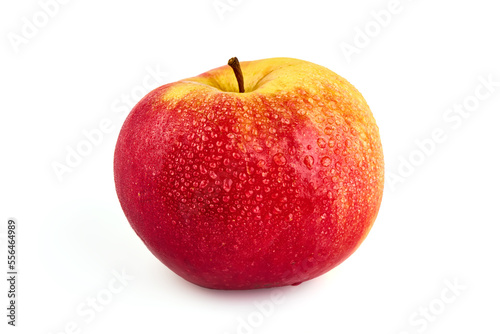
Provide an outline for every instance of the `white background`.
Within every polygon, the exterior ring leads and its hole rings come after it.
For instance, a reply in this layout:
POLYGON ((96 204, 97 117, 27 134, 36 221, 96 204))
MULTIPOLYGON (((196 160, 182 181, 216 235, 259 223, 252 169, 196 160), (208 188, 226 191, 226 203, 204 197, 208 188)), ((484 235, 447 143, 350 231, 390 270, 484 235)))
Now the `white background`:
POLYGON ((48 17, 37 0, 3 1, 0 7, 1 37, 0 94, 0 201, 2 278, 6 271, 6 226, 8 217, 17 218, 19 267, 18 328, 6 326, 7 284, 1 279, 1 332, 16 333, 349 333, 499 333, 500 293, 499 193, 500 55, 498 7, 492 0, 458 1, 402 0, 382 27, 373 14, 391 8, 391 1, 267 1, 263 0, 131 1, 70 1, 48 9, 53 15, 48 17), (296 287, 249 291, 215 291, 197 287, 176 276, 150 253, 130 227, 123 214, 114 189, 112 157, 123 114, 114 112, 126 104, 126 95, 139 97, 144 79, 155 86, 189 77, 223 65, 234 55, 245 61, 280 56, 300 58, 326 66, 351 81, 367 99, 380 128, 386 163, 386 187, 379 216, 368 238, 354 255, 331 272, 296 287), (95 129, 107 118, 113 127, 73 169, 58 178, 52 167, 55 162, 64 164, 68 151, 87 139, 83 133, 95 129), (422 153, 415 141, 427 141, 439 128, 445 139, 422 153), (106 304, 93 315, 87 303, 98 296, 106 304), (118 271, 132 277, 123 286, 113 280, 118 271), (459 119, 453 109, 467 104, 471 112, 459 119), (341 50, 349 43, 358 52, 349 56, 341 50), (148 77, 151 71, 163 72, 156 83, 148 77), (481 83, 481 78, 495 82, 490 92, 481 83), (282 294, 278 304, 271 299, 272 290, 282 294), (230 6, 224 13, 216 11, 214 4, 230 6), (358 32, 367 28, 371 36, 364 40, 358 32), (28 21, 39 26, 35 32, 26 27, 28 21), (476 89, 483 94, 481 100, 475 97, 476 89))

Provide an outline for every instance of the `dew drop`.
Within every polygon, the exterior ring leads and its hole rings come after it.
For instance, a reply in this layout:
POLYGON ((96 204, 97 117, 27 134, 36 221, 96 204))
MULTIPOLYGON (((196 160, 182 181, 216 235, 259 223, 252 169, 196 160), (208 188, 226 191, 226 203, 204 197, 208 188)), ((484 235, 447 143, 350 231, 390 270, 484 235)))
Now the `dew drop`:
POLYGON ((232 179, 228 178, 226 178, 225 180, 224 178, 223 185, 223 189, 227 192, 229 192, 231 189, 231 187, 233 183, 232 179))
POLYGON ((208 185, 208 181, 206 180, 202 180, 200 183, 200 188, 204 188, 208 185))
POLYGON ((330 157, 326 156, 322 158, 320 162, 322 166, 327 167, 331 164, 332 161, 330 157))
POLYGON ((213 171, 211 171, 210 170, 209 175, 212 179, 216 179, 217 178, 217 174, 213 171))
POLYGON ((325 148, 326 146, 326 142, 323 138, 319 138, 317 141, 317 145, 321 148, 325 148))
POLYGON ((274 155, 273 159, 276 164, 280 166, 284 165, 287 161, 285 157, 282 153, 278 153, 274 155))
POLYGON ((202 174, 206 174, 207 172, 206 166, 205 168, 203 165, 200 165, 200 173, 202 174))
POLYGON ((262 168, 265 166, 265 161, 263 160, 259 160, 257 163, 257 167, 262 168))
POLYGON ((314 158, 312 156, 308 155, 307 154, 304 158, 304 163, 308 169, 312 169, 314 162, 314 158))
POLYGON ((254 150, 258 153, 262 152, 263 150, 263 149, 259 144, 255 144, 254 146, 254 150))

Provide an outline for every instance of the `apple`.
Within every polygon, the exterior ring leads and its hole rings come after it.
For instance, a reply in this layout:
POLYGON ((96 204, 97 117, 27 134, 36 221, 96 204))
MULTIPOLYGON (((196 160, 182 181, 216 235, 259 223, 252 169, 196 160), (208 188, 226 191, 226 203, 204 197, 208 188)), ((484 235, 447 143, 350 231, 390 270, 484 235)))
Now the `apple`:
POLYGON ((274 58, 239 63, 235 57, 228 64, 197 76, 164 85, 150 92, 133 108, 124 123, 117 141, 114 158, 114 174, 117 194, 123 210, 131 226, 147 247, 162 263, 189 282, 212 289, 255 289, 299 284, 328 272, 351 255, 366 237, 377 216, 383 194, 384 166, 382 147, 377 124, 364 98, 348 81, 326 68, 307 61, 288 58, 274 58))

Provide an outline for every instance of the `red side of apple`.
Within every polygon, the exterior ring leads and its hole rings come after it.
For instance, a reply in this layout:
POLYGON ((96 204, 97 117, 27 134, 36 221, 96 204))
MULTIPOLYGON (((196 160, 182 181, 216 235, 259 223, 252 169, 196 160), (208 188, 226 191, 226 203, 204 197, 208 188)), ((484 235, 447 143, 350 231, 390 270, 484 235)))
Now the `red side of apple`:
POLYGON ((358 115, 365 117, 367 106, 338 98, 338 89, 324 90, 320 101, 311 101, 313 97, 306 87, 270 94, 253 93, 251 97, 239 98, 237 93, 192 90, 180 99, 165 98, 182 83, 173 83, 161 87, 150 93, 135 106, 123 126, 115 149, 114 168, 117 194, 125 214, 134 230, 156 257, 177 274, 194 284, 215 289, 250 289, 299 284, 325 273, 339 264, 352 254, 366 236, 376 217, 382 197, 383 161, 378 129, 371 120, 364 122, 358 115), (332 105, 348 108, 353 117, 332 109, 332 105), (323 121, 310 116, 318 105, 323 121))

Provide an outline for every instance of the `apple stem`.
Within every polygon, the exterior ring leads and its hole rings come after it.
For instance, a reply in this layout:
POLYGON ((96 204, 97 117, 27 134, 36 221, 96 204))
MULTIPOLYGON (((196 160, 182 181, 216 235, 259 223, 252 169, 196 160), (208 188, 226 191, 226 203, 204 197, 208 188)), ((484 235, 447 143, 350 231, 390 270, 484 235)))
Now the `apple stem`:
POLYGON ((244 93, 244 81, 242 72, 239 61, 238 61, 237 57, 233 57, 229 59, 228 64, 233 70, 237 80, 238 84, 239 91, 240 93, 244 93))

